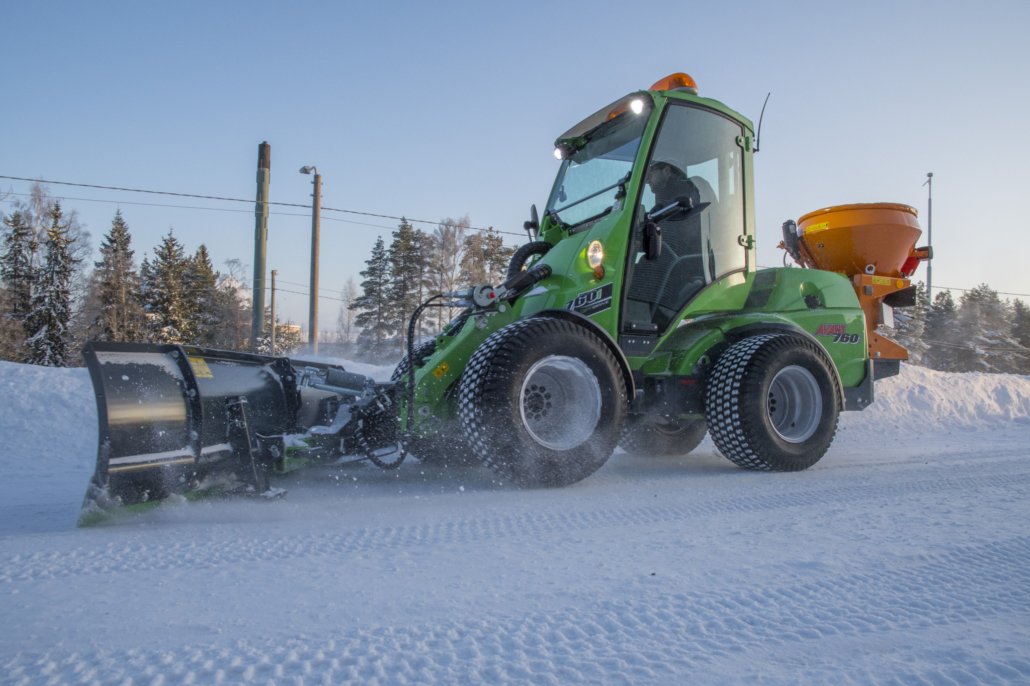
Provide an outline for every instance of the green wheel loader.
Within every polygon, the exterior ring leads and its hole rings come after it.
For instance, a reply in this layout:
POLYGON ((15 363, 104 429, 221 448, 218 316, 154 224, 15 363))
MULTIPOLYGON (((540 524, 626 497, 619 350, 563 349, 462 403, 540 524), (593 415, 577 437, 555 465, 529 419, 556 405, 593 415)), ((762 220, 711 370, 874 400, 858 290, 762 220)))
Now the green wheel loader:
POLYGON ((755 259, 754 128, 749 120, 717 101, 700 97, 691 77, 679 73, 602 108, 557 138, 555 153, 561 163, 544 212, 525 223, 531 240, 514 254, 506 282, 434 296, 417 308, 408 325, 406 355, 389 383, 379 383, 331 365, 173 345, 92 343, 83 351, 96 391, 101 426, 97 465, 85 502, 82 523, 105 520, 112 508, 140 508, 173 494, 189 498, 213 491, 270 497, 269 475, 324 461, 367 460, 389 470, 409 456, 437 465, 478 461, 520 487, 565 486, 586 478, 602 466, 620 444, 629 453, 653 456, 688 454, 709 432, 721 454, 746 469, 786 471, 808 469, 826 453, 835 435, 839 411, 862 409, 873 401, 873 379, 897 373, 899 353, 888 359, 871 356, 873 330, 859 297, 903 305, 913 290, 895 265, 864 264, 852 273, 816 269, 814 234, 798 237, 794 221, 783 225, 784 247, 803 268, 757 269, 755 259), (414 346, 415 325, 427 307, 459 307, 461 313, 431 341, 414 346), (887 279, 874 293, 864 280, 887 279))

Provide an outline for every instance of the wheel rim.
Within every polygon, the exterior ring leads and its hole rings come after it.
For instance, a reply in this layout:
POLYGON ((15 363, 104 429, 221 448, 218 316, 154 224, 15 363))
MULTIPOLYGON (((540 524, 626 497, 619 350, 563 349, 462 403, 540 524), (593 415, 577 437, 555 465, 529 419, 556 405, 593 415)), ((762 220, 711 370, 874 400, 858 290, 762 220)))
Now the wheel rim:
POLYGON ((817 381, 812 373, 803 367, 795 365, 790 365, 780 370, 774 377, 770 386, 767 407, 770 422, 779 437, 788 443, 802 443, 815 433, 822 416, 822 395, 817 381))
POLYGON ((520 411, 523 425, 534 440, 544 447, 558 451, 570 450, 584 443, 593 433, 600 418, 602 402, 600 384, 592 371, 581 359, 565 356, 548 356, 535 363, 526 374, 520 389, 520 411))

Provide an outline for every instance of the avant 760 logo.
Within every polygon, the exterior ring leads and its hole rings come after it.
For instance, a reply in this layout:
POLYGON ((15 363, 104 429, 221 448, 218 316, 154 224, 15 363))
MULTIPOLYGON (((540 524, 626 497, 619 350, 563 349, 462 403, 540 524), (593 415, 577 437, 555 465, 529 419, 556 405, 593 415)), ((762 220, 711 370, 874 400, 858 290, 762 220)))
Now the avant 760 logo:
POLYGON ((832 343, 858 344, 861 339, 861 334, 850 334, 846 333, 846 325, 840 324, 821 324, 815 333, 816 336, 833 336, 832 343))

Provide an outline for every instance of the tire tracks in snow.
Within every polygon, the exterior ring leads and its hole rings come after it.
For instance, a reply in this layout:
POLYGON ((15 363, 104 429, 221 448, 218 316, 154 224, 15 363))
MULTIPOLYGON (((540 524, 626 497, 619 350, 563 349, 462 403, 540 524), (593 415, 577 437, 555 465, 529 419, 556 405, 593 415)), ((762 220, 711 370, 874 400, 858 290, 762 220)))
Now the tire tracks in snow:
POLYGON ((198 542, 195 537, 188 542, 109 544, 101 548, 77 548, 71 551, 0 554, 0 583, 85 575, 191 568, 210 568, 228 564, 316 557, 418 546, 433 546, 623 526, 653 525, 730 514, 749 513, 793 507, 808 507, 883 498, 928 495, 949 491, 1018 486, 1030 483, 1030 473, 1004 475, 946 478, 762 495, 683 506, 652 506, 622 509, 616 508, 586 512, 522 513, 417 525, 406 525, 337 533, 269 538, 212 537, 198 542))
POLYGON ((969 647, 968 636, 1004 638, 1017 646, 1024 637, 1005 633, 1013 626, 1025 626, 1030 611, 1030 537, 1021 537, 925 555, 917 565, 765 586, 759 577, 751 588, 663 593, 660 580, 635 590, 633 597, 513 615, 481 616, 440 623, 370 628, 327 636, 236 640, 228 643, 149 649, 17 653, 0 663, 0 681, 12 684, 55 683, 250 683, 260 682, 490 683, 686 683, 699 677, 723 682, 828 683, 1025 683, 1030 677, 1030 662, 1018 650, 1000 658, 982 657, 969 647), (837 652, 838 642, 887 635, 895 646, 915 634, 934 636, 933 648, 837 652), (787 659, 747 661, 757 651, 787 659), (797 669, 797 659, 803 655, 803 672, 797 669))

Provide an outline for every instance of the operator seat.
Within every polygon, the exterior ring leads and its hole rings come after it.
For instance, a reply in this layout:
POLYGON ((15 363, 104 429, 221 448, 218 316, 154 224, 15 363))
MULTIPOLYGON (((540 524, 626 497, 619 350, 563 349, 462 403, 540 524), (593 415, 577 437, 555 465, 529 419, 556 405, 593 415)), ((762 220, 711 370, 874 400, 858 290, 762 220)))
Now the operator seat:
MULTIPOLYGON (((631 282, 627 296, 627 320, 636 323, 652 323, 662 329, 671 317, 705 284, 701 235, 701 216, 696 214, 681 220, 662 219, 658 222, 662 231, 663 251, 657 260, 651 261, 642 258, 633 265, 631 282)), ((701 202, 701 193, 697 185, 675 166, 664 162, 658 162, 650 168, 664 172, 662 181, 648 182, 656 196, 656 210, 684 196, 692 199, 695 205, 701 202)), ((640 246, 640 230, 633 240, 636 246, 640 246)))

